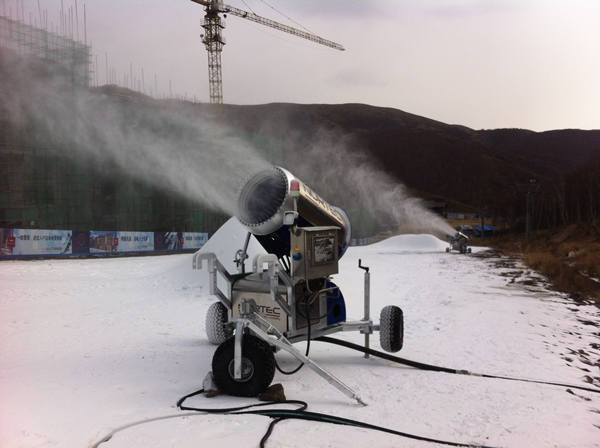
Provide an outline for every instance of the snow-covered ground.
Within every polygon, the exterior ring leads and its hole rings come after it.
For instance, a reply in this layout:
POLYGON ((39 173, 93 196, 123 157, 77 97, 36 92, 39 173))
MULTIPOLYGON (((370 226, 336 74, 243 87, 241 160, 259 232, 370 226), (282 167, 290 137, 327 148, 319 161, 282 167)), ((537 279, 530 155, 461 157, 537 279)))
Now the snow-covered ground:
MULTIPOLYGON (((214 348, 204 334, 204 314, 212 300, 203 286, 204 273, 191 270, 192 254, 149 257, 1 262, 0 276, 0 447, 88 447, 116 427, 147 418, 180 414, 174 405, 178 398, 200 387, 210 365, 214 348)), ((600 317, 598 308, 575 303, 543 286, 523 285, 522 267, 505 265, 499 258, 482 256, 484 249, 475 249, 472 256, 444 253, 446 244, 428 235, 404 235, 369 246, 350 248, 340 263, 340 274, 334 277, 346 297, 349 318, 362 317, 363 273, 357 267, 358 258, 371 268, 372 312, 376 317, 383 306, 397 303, 405 313, 405 341, 401 356, 423 362, 486 373, 532 378, 588 386, 585 376, 598 377, 600 317)), ((507 447, 600 447, 600 395, 543 385, 421 371, 373 358, 365 360, 359 353, 316 341, 311 348, 312 359, 357 390, 370 406, 357 406, 306 367, 292 377, 276 374, 275 381, 283 384, 287 397, 309 401, 309 410, 343 416, 429 437, 507 447)), ((150 422, 119 433, 100 447, 256 447, 269 421, 265 416, 197 415, 150 422)), ((331 447, 422 447, 434 445, 361 429, 301 421, 285 421, 277 425, 267 446, 280 447, 326 446, 331 447)), ((217 407, 246 403, 248 399, 222 397, 193 399, 191 405, 217 407)), ((363 337, 356 332, 334 335, 360 343, 363 337)), ((286 354, 277 354, 286 368, 297 364, 286 354)))

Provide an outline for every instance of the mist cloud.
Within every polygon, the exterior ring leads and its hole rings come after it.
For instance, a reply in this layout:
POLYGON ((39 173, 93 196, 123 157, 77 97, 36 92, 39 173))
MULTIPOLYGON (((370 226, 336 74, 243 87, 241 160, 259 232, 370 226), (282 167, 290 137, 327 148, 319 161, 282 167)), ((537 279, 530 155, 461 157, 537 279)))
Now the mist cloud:
MULTIPOLYGON (((74 86, 60 68, 3 52, 0 71, 3 81, 0 91, 0 111, 19 132, 35 132, 41 147, 56 148, 63 154, 75 160, 82 159, 103 166, 116 166, 122 176, 132 176, 157 188, 170 191, 229 215, 235 215, 240 187, 252 175, 272 164, 237 131, 219 122, 218 108, 210 108, 217 113, 199 112, 198 107, 182 102, 159 102, 146 97, 126 98, 74 86)), ((354 227, 364 235, 387 229, 442 234, 453 231, 441 218, 424 208, 419 200, 409 195, 404 186, 374 166, 366 153, 360 153, 352 139, 327 130, 315 130, 311 136, 299 135, 291 122, 283 133, 290 136, 279 152, 285 156, 283 166, 298 176, 334 205, 340 205, 349 212, 354 227)))
POLYGON ((319 129, 309 138, 291 133, 288 144, 297 149, 286 153, 286 167, 308 184, 328 201, 345 209, 350 216, 352 224, 361 236, 367 236, 382 231, 413 233, 431 233, 442 237, 455 232, 444 219, 426 208, 420 199, 410 195, 407 189, 400 181, 385 173, 373 163, 368 152, 364 151, 353 136, 341 134, 338 130, 319 129))
POLYGON ((201 114, 188 105, 178 103, 173 107, 159 106, 149 99, 137 103, 74 86, 61 71, 35 61, 12 56, 7 52, 0 54, 4 60, 1 69, 3 84, 0 88, 0 113, 8 118, 12 125, 25 132, 33 129, 45 140, 42 144, 58 147, 62 153, 74 159, 87 159, 99 164, 107 161, 115 164, 123 176, 131 176, 162 189, 170 191, 230 215, 235 214, 238 191, 245 179, 255 172, 270 165, 254 148, 208 114, 201 114))

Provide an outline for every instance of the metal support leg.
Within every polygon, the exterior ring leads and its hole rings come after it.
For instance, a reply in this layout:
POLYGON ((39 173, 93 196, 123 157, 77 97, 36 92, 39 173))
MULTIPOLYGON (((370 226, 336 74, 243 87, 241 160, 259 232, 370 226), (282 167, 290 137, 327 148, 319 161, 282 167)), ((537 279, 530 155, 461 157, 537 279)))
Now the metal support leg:
POLYGON ((235 339, 234 344, 234 379, 239 380, 242 378, 242 344, 243 330, 245 325, 243 320, 238 320, 236 323, 235 339))
MULTIPOLYGON (((364 316, 363 321, 370 322, 370 276, 369 267, 363 266, 359 258, 359 268, 365 270, 364 277, 364 316)), ((369 330, 364 332, 365 341, 364 345, 367 350, 370 346, 370 334, 369 330)), ((364 354, 364 358, 368 359, 369 355, 366 351, 364 354)))
MULTIPOLYGON (((364 319, 362 320, 369 321, 370 319, 370 274, 367 270, 364 275, 364 319)), ((364 336, 365 336, 365 348, 369 349, 369 341, 370 335, 367 331, 364 336)), ((369 354, 365 352, 364 356, 367 360, 369 358, 369 354)))

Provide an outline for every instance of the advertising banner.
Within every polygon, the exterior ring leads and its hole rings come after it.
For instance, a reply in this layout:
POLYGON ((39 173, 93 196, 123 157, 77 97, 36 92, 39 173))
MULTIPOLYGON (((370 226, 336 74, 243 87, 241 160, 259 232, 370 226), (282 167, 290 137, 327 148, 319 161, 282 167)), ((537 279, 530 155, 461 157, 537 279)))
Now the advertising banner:
POLYGON ((72 232, 68 230, 19 229, 0 229, 0 252, 3 256, 20 255, 68 255, 72 253, 72 232))
POLYGON ((120 253, 143 253, 159 251, 167 251, 171 252, 196 250, 202 247, 208 240, 209 234, 202 232, 145 232, 123 231, 53 230, 29 229, 18 229, 0 228, 0 258, 5 258, 35 256, 78 256, 101 255, 116 255, 120 253))
POLYGON ((179 250, 183 248, 184 242, 183 232, 154 232, 154 249, 161 251, 174 251, 179 250))
POLYGON ((208 233, 188 232, 183 232, 183 249, 200 249, 208 240, 208 233))
POLYGON ((135 232, 126 231, 122 232, 116 232, 117 243, 117 252, 145 252, 154 250, 154 232, 135 232))
POLYGON ((116 253, 118 248, 118 240, 116 231, 90 231, 89 238, 89 254, 112 253, 116 253))
POLYGON ((90 246, 90 231, 85 231, 73 230, 72 235, 72 253, 75 255, 88 255, 90 246))

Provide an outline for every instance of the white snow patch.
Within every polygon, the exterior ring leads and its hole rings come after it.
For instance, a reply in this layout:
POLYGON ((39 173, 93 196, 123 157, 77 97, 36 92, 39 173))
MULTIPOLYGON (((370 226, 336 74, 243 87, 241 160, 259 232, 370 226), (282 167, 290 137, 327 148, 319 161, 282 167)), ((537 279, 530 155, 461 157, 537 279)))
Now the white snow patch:
POLYGON ((394 236, 366 247, 370 249, 386 252, 412 252, 410 251, 416 252, 445 251, 445 249, 449 244, 432 235, 426 234, 405 234, 403 235, 394 236))

